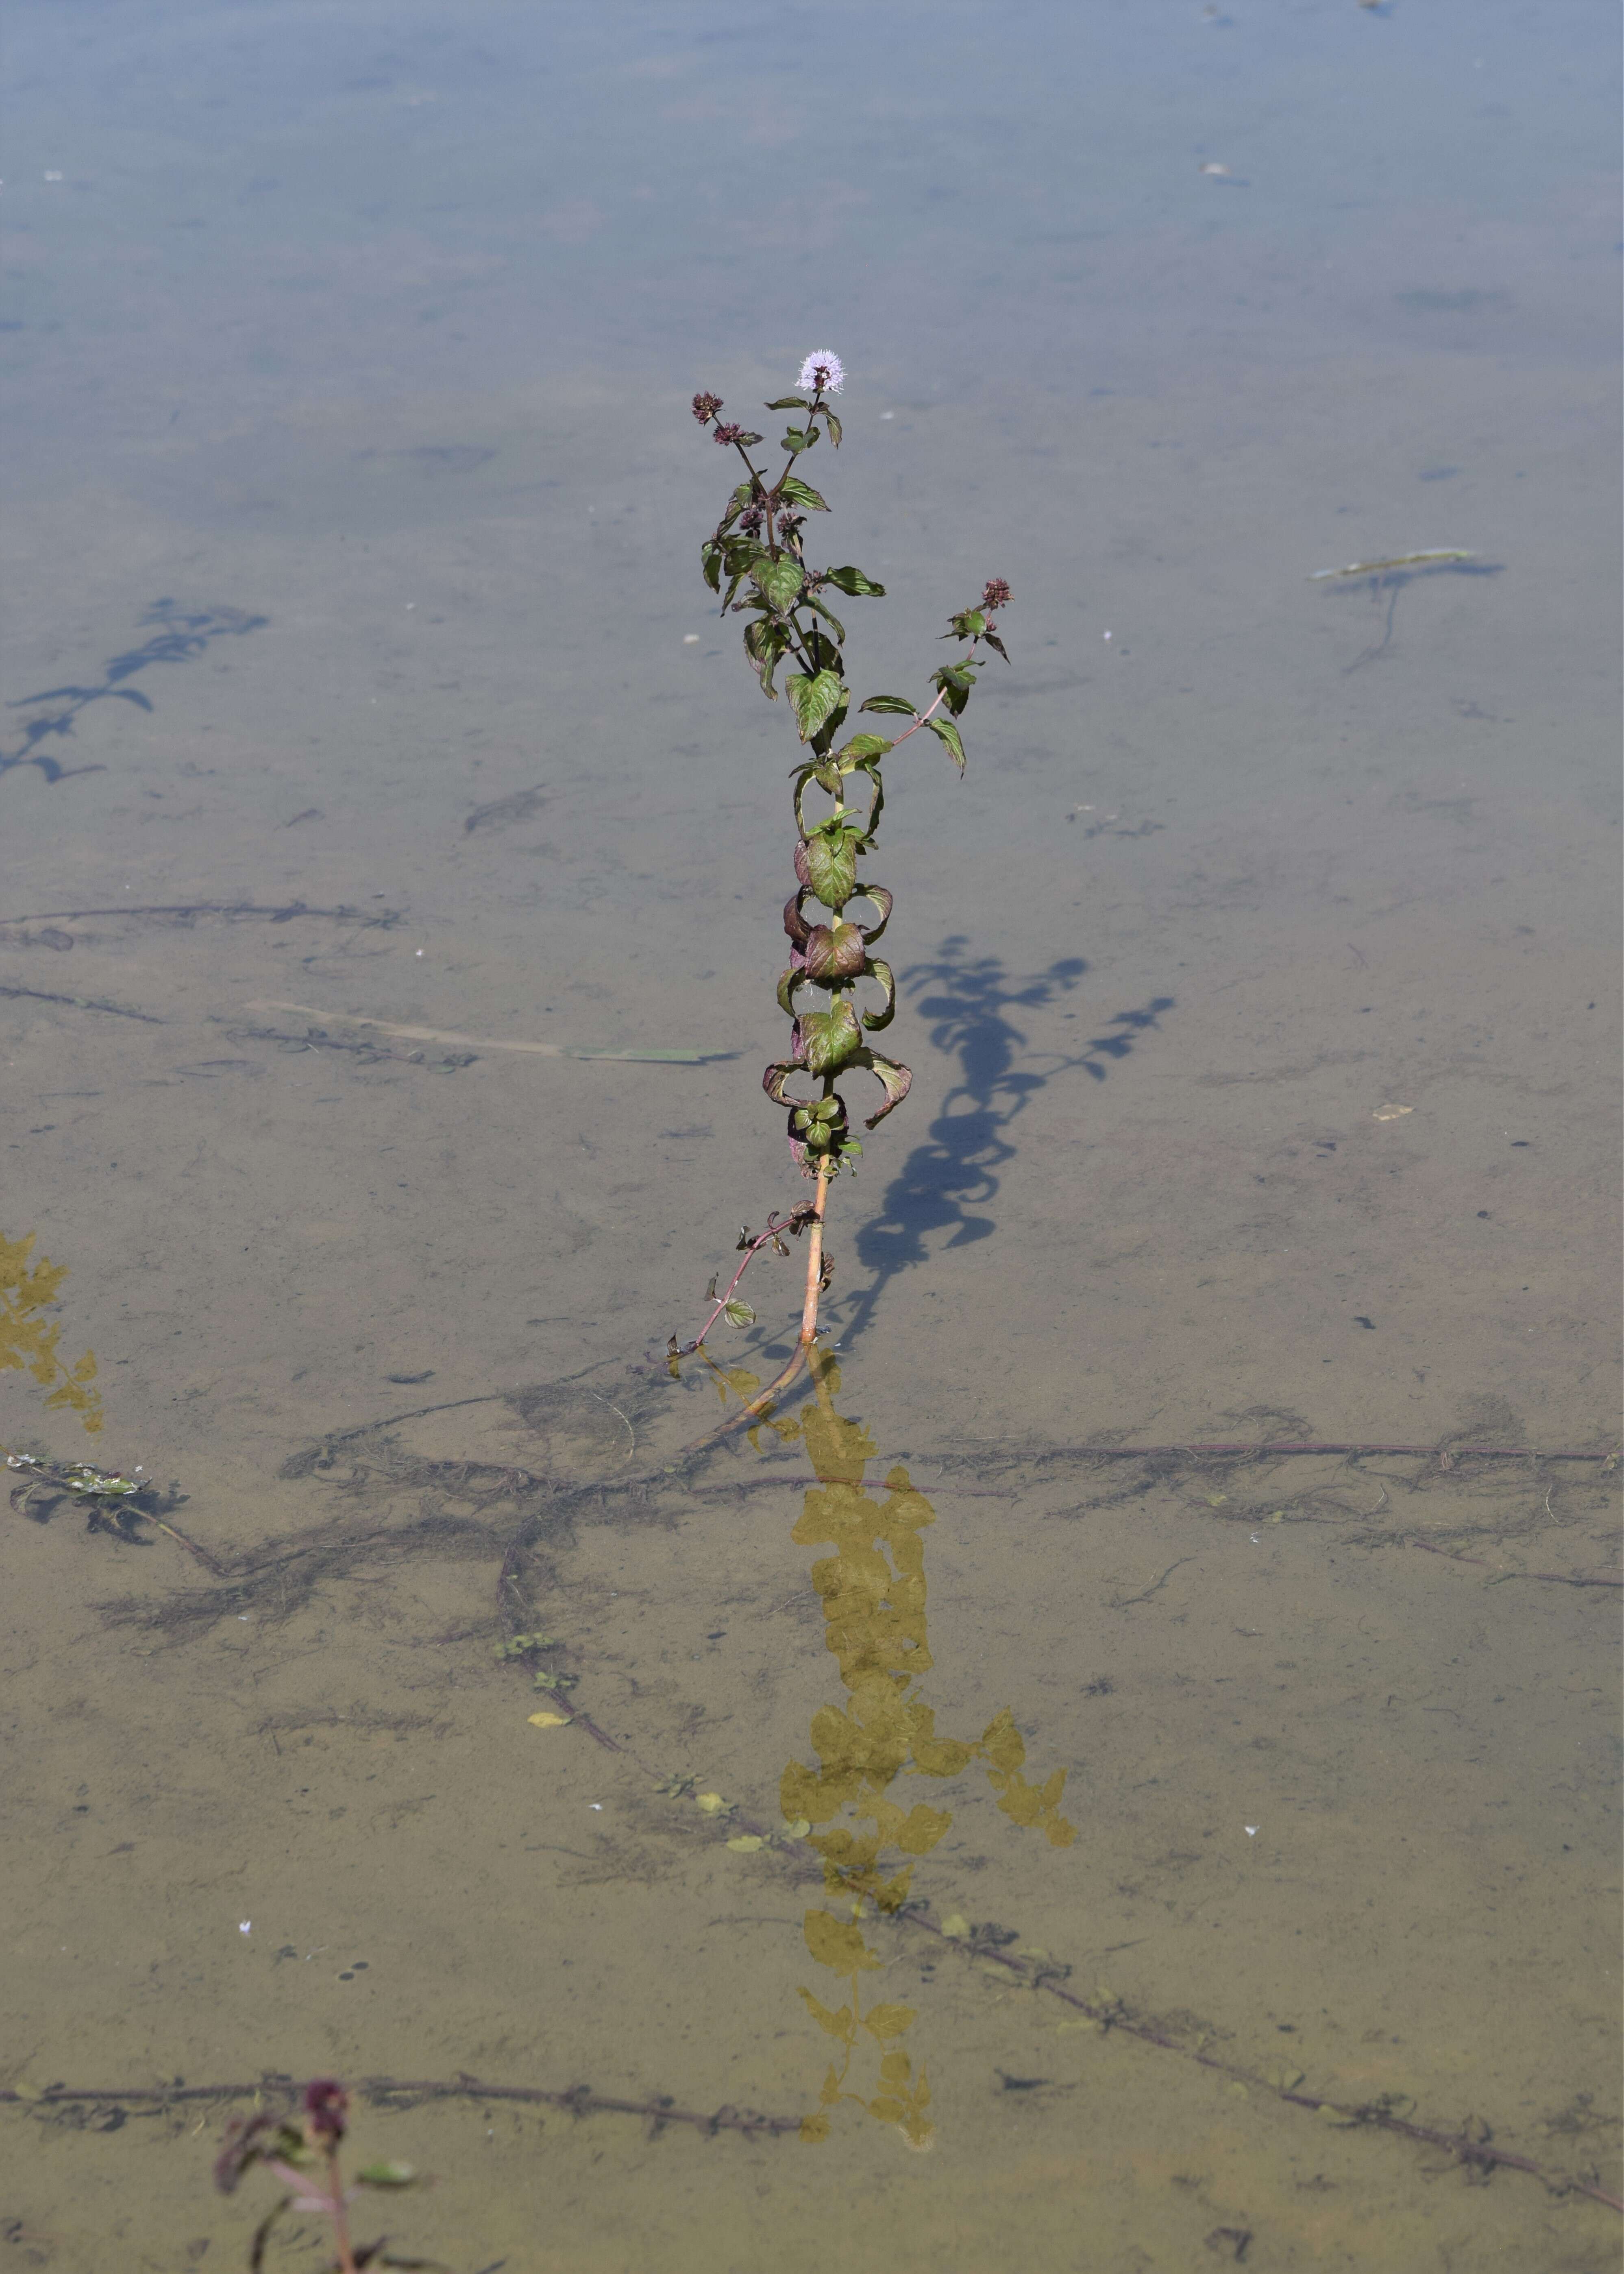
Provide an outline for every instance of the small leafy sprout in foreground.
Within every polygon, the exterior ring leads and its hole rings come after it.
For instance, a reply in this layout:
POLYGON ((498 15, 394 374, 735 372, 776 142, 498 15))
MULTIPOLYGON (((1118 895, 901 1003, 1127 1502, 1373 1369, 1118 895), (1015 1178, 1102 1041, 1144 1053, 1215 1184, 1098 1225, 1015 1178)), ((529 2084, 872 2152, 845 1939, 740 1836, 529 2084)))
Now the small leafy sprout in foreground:
POLYGON ((350 2096, 336 2078, 318 2078, 304 2088, 298 2118, 261 2112, 231 2119, 214 2167, 214 2186, 223 2194, 233 2195, 249 2169, 260 2165, 278 2180, 286 2192, 254 2233, 249 2262, 251 2270, 262 2267, 270 2233, 287 2212, 320 2215, 329 2221, 335 2254, 327 2274, 361 2274, 361 2270, 376 2267, 433 2269, 438 2262, 397 2255, 386 2248, 387 2237, 357 2246, 349 2234, 349 2208, 361 2188, 397 2190, 421 2183, 412 2165, 387 2160, 365 2166, 346 2187, 338 2157, 348 2127, 350 2096))

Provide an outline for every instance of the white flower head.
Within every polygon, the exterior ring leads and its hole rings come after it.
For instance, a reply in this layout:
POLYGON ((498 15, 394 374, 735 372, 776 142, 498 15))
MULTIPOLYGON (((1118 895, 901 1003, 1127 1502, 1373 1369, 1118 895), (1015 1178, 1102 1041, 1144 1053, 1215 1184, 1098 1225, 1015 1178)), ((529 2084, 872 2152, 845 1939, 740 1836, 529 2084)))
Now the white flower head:
POLYGON ((832 351, 823 350, 808 355, 802 364, 797 383, 800 388, 831 394, 839 393, 844 387, 845 374, 840 360, 832 351))

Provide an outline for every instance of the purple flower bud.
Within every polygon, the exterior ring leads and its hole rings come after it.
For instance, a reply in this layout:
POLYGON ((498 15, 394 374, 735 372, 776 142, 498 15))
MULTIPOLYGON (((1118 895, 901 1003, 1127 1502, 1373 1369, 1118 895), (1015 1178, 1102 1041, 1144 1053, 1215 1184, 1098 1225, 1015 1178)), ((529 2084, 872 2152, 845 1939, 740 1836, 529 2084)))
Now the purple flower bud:
POLYGON ((694 418, 703 425, 707 424, 723 406, 722 398, 705 390, 695 395, 692 404, 694 418))
POLYGON ((326 2148, 336 2148, 346 2132, 349 2096, 339 2082, 327 2077, 311 2081, 303 2095, 303 2106, 310 2139, 326 2148))

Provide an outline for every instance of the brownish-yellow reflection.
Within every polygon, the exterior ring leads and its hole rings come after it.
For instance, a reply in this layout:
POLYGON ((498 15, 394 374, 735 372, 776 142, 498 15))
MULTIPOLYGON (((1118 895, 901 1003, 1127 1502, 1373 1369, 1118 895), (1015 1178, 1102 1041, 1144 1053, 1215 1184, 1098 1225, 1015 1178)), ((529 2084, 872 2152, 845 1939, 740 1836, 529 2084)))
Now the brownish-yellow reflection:
POLYGON ((0 1371, 26 1369, 51 1393, 43 1400, 47 1409, 68 1409, 79 1414, 87 1433, 96 1434, 102 1427, 102 1399, 94 1383, 97 1369, 94 1354, 87 1350, 71 1369, 58 1355, 62 1327, 43 1316, 55 1305, 68 1267, 52 1264, 47 1257, 30 1262, 35 1234, 11 1241, 0 1234, 0 1371))
POLYGON ((844 1984, 842 2003, 827 2005, 805 1986, 799 1992, 819 2028, 839 2046, 824 2078, 817 2111, 802 2120, 802 2138, 819 2142, 829 2135, 835 2110, 849 2101, 878 2122, 897 2125, 909 2146, 923 2151, 933 2143, 929 2078, 904 2046, 916 2011, 900 2003, 862 2003, 862 1978, 884 1964, 862 1931, 866 1916, 894 1914, 907 1901, 916 1861, 937 1847, 952 1823, 951 1812, 917 1802, 906 1810, 890 1794, 900 1775, 949 1779, 979 1759, 1002 1812, 1019 1827, 1041 1829, 1053 1847, 1069 1846, 1077 1832, 1059 1812, 1064 1769, 1035 1786, 1024 1777, 1025 1744, 1006 1706, 974 1741, 939 1736, 919 1683, 933 1665, 927 1633, 923 1534, 936 1515, 899 1465, 887 1472, 883 1499, 865 1488, 865 1470, 877 1449, 861 1425, 835 1412, 840 1368, 826 1353, 813 1359, 814 1404, 799 1421, 772 1421, 780 1436, 801 1435, 818 1479, 792 1536, 802 1547, 830 1543, 835 1552, 813 1563, 811 1577, 824 1608, 827 1647, 837 1659, 846 1701, 820 1706, 809 1725, 816 1766, 792 1760, 780 1781, 782 1812, 821 1856, 829 1905, 808 1910, 802 1928, 809 1956, 844 1984))

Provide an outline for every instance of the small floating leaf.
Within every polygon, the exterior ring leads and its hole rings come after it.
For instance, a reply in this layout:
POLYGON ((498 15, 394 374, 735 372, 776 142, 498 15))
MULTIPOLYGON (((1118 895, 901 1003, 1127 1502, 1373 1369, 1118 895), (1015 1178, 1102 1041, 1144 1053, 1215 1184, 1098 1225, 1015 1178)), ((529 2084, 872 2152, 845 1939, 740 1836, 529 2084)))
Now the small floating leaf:
POLYGON ((731 1851, 747 1854, 760 1852, 765 1846, 767 1841, 762 1836, 752 1834, 741 1834, 728 1840, 726 1844, 731 1851))
POLYGON ((530 1725, 543 1728, 567 1726, 570 1717, 552 1711, 543 1711, 528 1717, 530 1725))

